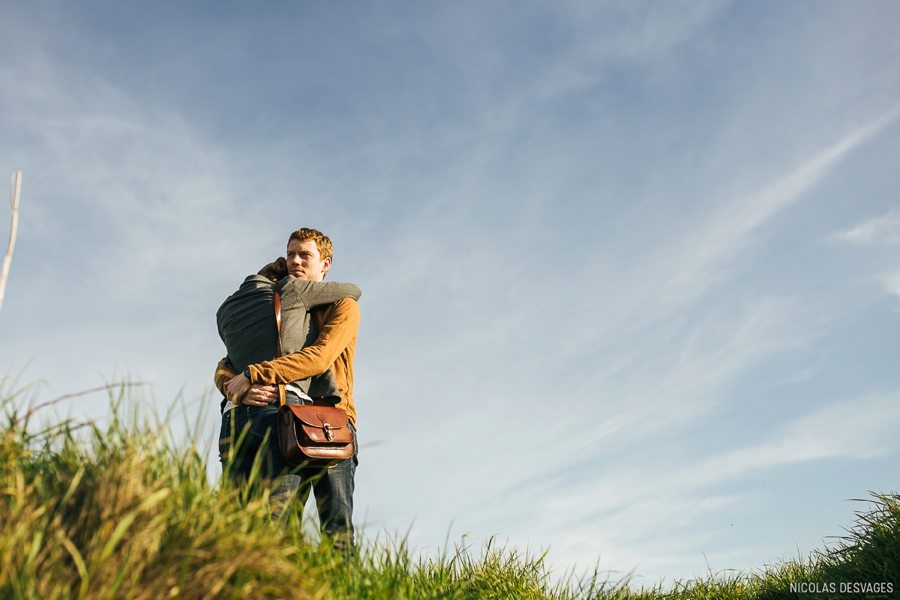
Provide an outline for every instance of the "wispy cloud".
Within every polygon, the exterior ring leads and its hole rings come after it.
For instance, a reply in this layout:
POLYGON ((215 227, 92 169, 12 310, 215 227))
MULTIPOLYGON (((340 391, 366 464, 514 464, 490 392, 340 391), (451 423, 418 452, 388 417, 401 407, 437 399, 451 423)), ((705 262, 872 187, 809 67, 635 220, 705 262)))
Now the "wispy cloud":
POLYGON ((679 268, 675 270, 676 274, 666 286, 668 293, 680 296, 695 297, 709 289, 712 284, 719 280, 736 253, 748 244, 750 234, 788 207, 799 201, 805 193, 843 161, 851 152, 878 134, 900 117, 900 104, 882 115, 850 133, 818 153, 790 173, 758 191, 731 201, 708 221, 706 227, 684 240, 685 251, 680 254, 679 268))
POLYGON ((894 245, 900 244, 900 210, 895 210, 847 230, 834 232, 826 239, 830 243, 846 243, 863 246, 894 245))
POLYGON ((585 477, 564 487, 552 486, 538 494, 539 482, 516 490, 497 507, 513 515, 513 520, 525 517, 517 499, 526 498, 541 505, 540 519, 530 519, 515 529, 536 539, 553 540, 553 531, 578 530, 576 535, 554 542, 554 553, 570 564, 576 560, 585 565, 602 550, 604 563, 626 569, 638 565, 687 563, 691 560, 676 555, 689 544, 709 550, 719 547, 714 535, 699 533, 695 525, 702 521, 750 512, 749 504, 758 490, 746 485, 747 480, 771 477, 773 473, 786 470, 799 478, 808 463, 837 459, 862 461, 890 455, 898 450, 895 432, 900 423, 900 389, 885 393, 855 398, 813 411, 783 423, 759 442, 739 447, 676 461, 661 456, 656 465, 636 458, 621 457, 601 474, 585 477), (675 543, 666 536, 677 536, 681 541, 675 543))
MULTIPOLYGON (((583 318, 571 336, 588 348, 602 340, 608 350, 594 353, 583 363, 593 369, 566 406, 577 407, 577 418, 560 411, 549 425, 522 405, 505 419, 523 437, 497 449, 508 470, 470 474, 475 489, 491 486, 505 491, 482 501, 478 509, 490 515, 488 520, 533 533, 582 529, 587 552, 627 547, 663 528, 670 532, 676 522, 687 528, 720 506, 746 503, 746 492, 738 495, 713 490, 760 473, 826 459, 871 459, 896 450, 889 434, 900 418, 900 411, 893 409, 896 396, 856 400, 806 414, 784 425, 760 430, 765 442, 722 451, 715 457, 693 457, 687 467, 673 469, 658 455, 666 470, 632 463, 627 454, 649 446, 666 447, 660 436, 690 435, 697 422, 731 396, 728 390, 748 368, 791 350, 810 346, 821 332, 811 328, 802 302, 770 296, 744 299, 743 305, 709 309, 708 295, 730 279, 736 258, 752 244, 754 234, 810 191, 848 157, 900 117, 898 106, 804 160, 798 167, 759 190, 729 200, 709 217, 699 219, 674 239, 660 241, 645 260, 628 270, 612 265, 599 278, 613 294, 587 298, 582 314, 599 316, 592 322, 583 318), (563 468, 528 439, 563 438, 573 455, 584 457, 563 468), (565 478, 565 495, 556 493, 565 478), (625 459, 623 469, 609 463, 625 459), (521 506, 520 498, 529 498, 528 508, 521 506), (534 504, 545 507, 535 514, 534 504), (528 465, 524 473, 516 464, 528 465)), ((580 539, 576 536, 560 545, 574 548, 580 539)), ((674 559, 660 555, 653 558, 659 565, 674 559)))
POLYGON ((855 399, 816 411, 785 424, 767 441, 761 444, 735 450, 701 465, 687 478, 695 483, 716 484, 728 479, 744 476, 754 470, 763 470, 794 463, 831 458, 843 458, 862 459, 885 455, 896 449, 897 442, 892 433, 900 422, 900 390, 888 394, 855 399))
POLYGON ((205 140, 203 133, 187 123, 176 110, 150 105, 91 71, 69 69, 34 56, 28 68, 0 70, 0 102, 5 114, 0 119, 10 130, 20 133, 15 145, 33 180, 28 218, 40 219, 42 232, 51 235, 50 245, 62 241, 65 232, 74 226, 92 236, 94 245, 107 250, 87 257, 81 268, 95 267, 99 273, 142 273, 126 288, 121 285, 110 291, 128 303, 147 297, 151 290, 176 273, 167 285, 178 284, 188 272, 194 288, 198 280, 211 281, 237 259, 238 251, 222 232, 232 230, 240 196, 248 194, 247 186, 234 176, 233 156, 205 140), (129 253, 108 250, 128 245, 129 253), (222 260, 209 261, 215 255, 222 260))
MULTIPOLYGON (((849 229, 832 233, 825 241, 831 245, 845 244, 889 251, 896 258, 896 248, 900 243, 900 210, 895 209, 885 214, 867 221, 849 229)), ((873 275, 872 280, 878 283, 887 294, 900 298, 900 267, 873 275)))
POLYGON ((899 298, 900 298, 900 270, 889 273, 883 274, 877 278, 881 283, 885 291, 890 294, 899 298))

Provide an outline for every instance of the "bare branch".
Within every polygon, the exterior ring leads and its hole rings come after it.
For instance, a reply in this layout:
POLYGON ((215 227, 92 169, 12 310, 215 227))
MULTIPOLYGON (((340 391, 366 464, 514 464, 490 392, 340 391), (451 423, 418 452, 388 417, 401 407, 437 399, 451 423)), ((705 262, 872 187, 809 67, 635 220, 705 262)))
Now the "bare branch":
POLYGON ((66 394, 55 399, 30 407, 28 411, 24 416, 17 419, 17 423, 27 421, 33 414, 42 409, 59 403, 65 400, 95 393, 100 391, 152 385, 152 382, 147 381, 145 382, 126 382, 114 383, 79 392, 66 394))
POLYGON ((19 171, 11 175, 10 190, 10 194, 12 209, 12 220, 8 250, 4 258, 0 275, 0 307, 2 307, 8 275, 13 253, 17 232, 19 202, 22 173, 23 172, 19 171))

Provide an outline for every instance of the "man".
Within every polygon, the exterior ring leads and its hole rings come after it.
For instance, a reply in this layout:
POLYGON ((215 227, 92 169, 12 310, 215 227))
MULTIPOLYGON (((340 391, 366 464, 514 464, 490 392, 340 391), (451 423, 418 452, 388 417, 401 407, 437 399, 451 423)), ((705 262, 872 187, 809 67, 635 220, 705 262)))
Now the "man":
MULTIPOLYGON (((322 374, 330 368, 340 395, 337 406, 347 413, 355 438, 356 414, 353 396, 353 366, 360 316, 358 305, 353 299, 345 298, 327 306, 314 309, 310 314, 318 334, 313 344, 277 359, 251 364, 240 374, 236 374, 221 360, 215 376, 216 385, 230 401, 240 406, 266 407, 277 401, 277 393, 272 385, 289 383, 322 374)), ((335 547, 350 549, 354 543, 352 515, 355 470, 359 460, 355 455, 328 469, 303 469, 282 481, 281 493, 293 486, 299 486, 297 498, 301 509, 312 487, 314 491, 321 524, 325 533, 334 539, 335 547)), ((301 280, 322 281, 332 265, 333 246, 329 238, 317 230, 304 228, 290 234, 287 250, 287 266, 289 274, 301 280)))
MULTIPOLYGON (((349 297, 357 301, 361 293, 354 284, 301 280, 289 275, 285 258, 280 258, 253 275, 248 276, 237 291, 226 299, 217 312, 217 327, 228 353, 224 365, 232 372, 243 372, 249 365, 276 358, 276 349, 280 346, 285 353, 293 352, 315 342, 317 333, 311 325, 309 309, 349 297), (281 327, 277 328, 274 301, 274 286, 279 288, 280 299, 281 327)), ((276 439, 277 406, 244 406, 237 410, 237 404, 223 400, 222 410, 223 416, 220 437, 220 456, 226 473, 237 483, 245 481, 250 477, 257 454, 262 453, 259 478, 267 482, 277 479, 290 469, 281 455, 276 439), (244 437, 240 444, 234 443, 239 431, 244 437)), ((312 403, 314 397, 330 403, 340 402, 340 393, 330 368, 321 374, 285 385, 285 400, 291 404, 312 403)))

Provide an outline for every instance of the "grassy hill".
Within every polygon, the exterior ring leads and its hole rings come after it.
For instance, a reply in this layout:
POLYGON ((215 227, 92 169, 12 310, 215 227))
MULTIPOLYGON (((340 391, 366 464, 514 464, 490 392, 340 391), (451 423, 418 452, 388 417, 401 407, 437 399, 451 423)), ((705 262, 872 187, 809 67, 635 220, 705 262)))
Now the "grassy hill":
POLYGON ((742 574, 716 575, 657 588, 631 588, 628 581, 609 581, 604 574, 552 584, 543 558, 489 545, 477 557, 456 553, 429 560, 416 560, 402 543, 366 541, 356 557, 348 557, 307 539, 298 520, 292 520, 283 531, 268 523, 266 496, 208 484, 205 460, 195 446, 174 444, 165 426, 134 416, 122 418, 126 388, 114 388, 112 416, 107 425, 64 423, 36 428, 35 411, 23 406, 22 394, 5 394, 0 439, 0 597, 14 599, 294 598, 298 599, 513 598, 531 599, 680 598, 900 598, 900 495, 873 495, 871 511, 859 514, 857 522, 838 545, 818 552, 804 562, 790 561, 742 574))

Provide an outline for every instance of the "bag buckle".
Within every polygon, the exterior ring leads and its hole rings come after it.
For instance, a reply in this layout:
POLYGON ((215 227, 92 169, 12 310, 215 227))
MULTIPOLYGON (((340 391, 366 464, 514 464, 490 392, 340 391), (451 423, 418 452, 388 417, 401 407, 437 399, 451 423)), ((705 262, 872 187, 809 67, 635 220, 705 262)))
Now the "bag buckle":
POLYGON ((328 423, 324 423, 323 428, 325 435, 327 441, 333 441, 334 437, 334 433, 333 433, 331 425, 328 423))

